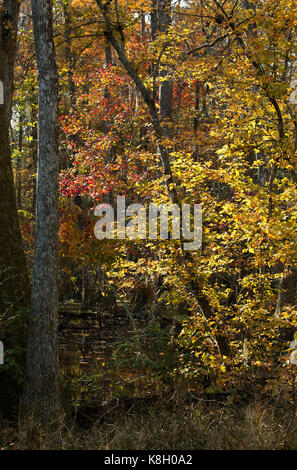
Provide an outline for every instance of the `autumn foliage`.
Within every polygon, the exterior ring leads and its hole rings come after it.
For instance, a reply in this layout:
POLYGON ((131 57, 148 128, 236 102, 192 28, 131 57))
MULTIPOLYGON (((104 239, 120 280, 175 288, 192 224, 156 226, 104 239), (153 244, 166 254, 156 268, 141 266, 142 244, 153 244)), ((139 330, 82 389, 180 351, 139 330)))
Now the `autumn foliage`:
MULTIPOLYGON (((295 78, 297 6, 293 0, 203 1, 172 2, 169 23, 153 34, 151 25, 157 3, 148 0, 107 2, 54 0, 55 39, 60 81, 60 218, 59 241, 61 300, 69 298, 78 290, 82 272, 104 274, 103 293, 110 300, 114 291, 124 298, 132 311, 171 329, 171 340, 177 354, 171 373, 203 379, 222 390, 239 383, 238 376, 272 378, 280 382, 286 371, 289 344, 296 330, 297 236, 297 107, 291 99, 291 82, 295 78), (114 203, 118 195, 125 195, 129 203, 170 203, 174 197, 181 203, 203 204, 203 248, 185 256, 178 241, 138 241, 97 240, 94 236, 94 207, 101 202, 114 203), (157 135, 151 109, 145 99, 139 83, 144 87, 160 119, 162 135, 157 135), (172 84, 172 93, 165 109, 160 97, 163 84, 172 84), (168 155, 171 175, 164 170, 160 148, 168 155), (121 46, 133 76, 123 62, 112 41, 121 46)), ((36 66, 32 54, 31 22, 24 13, 24 27, 21 31, 16 80, 15 113, 25 137, 21 151, 22 168, 17 167, 18 150, 16 140, 14 157, 16 172, 21 172, 23 182, 21 215, 23 232, 29 257, 32 253, 34 194, 30 182, 34 181, 36 162, 30 160, 36 140, 36 96, 32 91, 36 82, 36 66)), ((167 10, 171 2, 162 2, 167 10)))

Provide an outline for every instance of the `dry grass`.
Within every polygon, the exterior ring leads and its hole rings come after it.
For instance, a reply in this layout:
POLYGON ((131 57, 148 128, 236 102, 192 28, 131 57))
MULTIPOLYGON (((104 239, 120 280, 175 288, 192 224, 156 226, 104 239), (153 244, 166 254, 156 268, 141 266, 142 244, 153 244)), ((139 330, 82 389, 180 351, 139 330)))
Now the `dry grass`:
POLYGON ((297 425, 290 411, 278 410, 277 415, 273 407, 257 403, 253 403, 242 408, 227 406, 196 404, 197 405, 179 404, 168 409, 159 403, 146 406, 129 412, 118 409, 109 415, 105 416, 104 420, 94 420, 93 424, 84 428, 80 427, 75 423, 57 426, 55 432, 46 432, 29 424, 15 427, 6 423, 0 424, 0 449, 58 449, 117 450, 204 450, 297 449, 297 425))

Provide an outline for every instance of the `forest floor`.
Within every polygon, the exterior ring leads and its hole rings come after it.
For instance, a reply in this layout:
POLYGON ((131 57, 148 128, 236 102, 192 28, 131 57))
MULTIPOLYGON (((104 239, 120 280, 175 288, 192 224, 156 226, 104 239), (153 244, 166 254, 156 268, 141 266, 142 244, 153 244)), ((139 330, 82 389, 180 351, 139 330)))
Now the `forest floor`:
POLYGON ((0 423, 0 449, 5 450, 39 449, 90 450, 293 450, 297 450, 297 427, 290 414, 258 403, 252 403, 243 407, 221 406, 214 404, 193 404, 178 402, 168 404, 160 402, 135 407, 129 410, 115 409, 113 413, 109 413, 104 420, 95 421, 91 426, 85 427, 78 426, 76 422, 64 422, 51 433, 29 426, 14 426, 10 423, 0 423))
POLYGON ((63 401, 65 416, 61 417, 61 424, 52 432, 44 431, 29 424, 25 426, 9 421, 0 423, 0 449, 83 449, 114 450, 176 450, 297 449, 297 421, 292 409, 292 403, 268 398, 260 394, 253 396, 214 395, 207 396, 195 392, 195 383, 181 379, 172 381, 167 373, 163 350, 168 338, 164 337, 163 343, 151 328, 148 332, 144 321, 138 319, 133 325, 123 309, 119 309, 117 314, 100 314, 97 309, 82 313, 77 303, 69 303, 60 310, 60 356, 62 376, 63 401), (147 341, 146 352, 151 348, 150 362, 142 363, 141 350, 147 341))

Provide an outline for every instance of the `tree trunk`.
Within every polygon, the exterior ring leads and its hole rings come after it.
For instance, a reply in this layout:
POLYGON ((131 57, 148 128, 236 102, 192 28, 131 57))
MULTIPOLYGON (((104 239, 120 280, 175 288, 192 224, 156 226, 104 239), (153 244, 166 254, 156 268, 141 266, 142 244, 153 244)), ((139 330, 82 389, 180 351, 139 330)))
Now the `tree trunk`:
MULTIPOLYGON (((173 80, 170 76, 170 70, 163 64, 162 66, 162 57, 159 65, 154 63, 153 70, 154 83, 160 76, 161 80, 159 87, 159 95, 160 115, 163 121, 163 132, 164 136, 170 136, 170 126, 168 126, 169 122, 172 121, 173 109, 173 93, 174 89, 173 84, 173 80)), ((152 0, 151 7, 151 30, 152 40, 155 40, 160 34, 167 35, 171 24, 171 0, 152 0)), ((166 42, 164 42, 163 49, 163 55, 166 50, 166 42)), ((154 97, 156 93, 156 86, 154 85, 154 93, 154 97)))
MULTIPOLYGON (((31 131, 32 143, 31 147, 32 163, 33 172, 32 185, 32 213, 35 214, 36 212, 36 186, 37 160, 38 148, 37 150, 38 143, 38 139, 37 126, 35 123, 31 131)), ((35 122, 35 120, 32 120, 32 122, 35 122)), ((35 119, 35 115, 34 118, 35 119)))
POLYGON ((25 412, 32 415, 42 423, 56 419, 60 411, 59 380, 58 331, 58 303, 57 270, 58 260, 57 251, 58 229, 58 180, 59 172, 58 149, 58 79, 53 39, 52 22, 52 0, 31 0, 35 43, 38 68, 39 90, 39 116, 38 125, 39 133, 37 203, 33 283, 32 290, 32 312, 29 327, 26 373, 27 386, 24 398, 25 412))
MULTIPOLYGON (((163 65, 160 70, 159 73, 162 79, 159 88, 160 114, 163 120, 165 121, 164 130, 165 136, 170 135, 170 129, 168 123, 172 120, 173 110, 173 80, 170 76, 169 68, 163 65)), ((159 32, 167 35, 171 24, 171 0, 159 0, 158 28, 159 32)), ((163 46, 166 47, 166 44, 163 46)))
POLYGON ((0 79, 4 86, 4 104, 0 104, 0 246, 2 247, 0 251, 0 281, 1 285, 0 306, 6 301, 13 302, 15 306, 20 305, 28 305, 29 295, 29 283, 21 233, 19 224, 15 191, 11 159, 11 151, 9 141, 9 125, 11 116, 12 108, 13 80, 14 76, 14 63, 16 47, 16 31, 20 3, 16 0, 5 0, 0 7, 0 79))

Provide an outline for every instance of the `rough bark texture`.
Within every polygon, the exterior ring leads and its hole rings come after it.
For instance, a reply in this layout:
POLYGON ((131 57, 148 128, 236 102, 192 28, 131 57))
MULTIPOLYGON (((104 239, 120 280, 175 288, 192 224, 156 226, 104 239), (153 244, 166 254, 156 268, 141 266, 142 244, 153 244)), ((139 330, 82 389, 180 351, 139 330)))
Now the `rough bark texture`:
MULTIPOLYGON (((16 47, 16 34, 19 9, 19 2, 15 0, 0 1, 0 79, 4 86, 4 99, 0 105, 0 313, 7 312, 9 305, 13 307, 13 318, 10 317, 9 322, 0 322, 0 338, 4 343, 6 350, 25 347, 25 333, 24 322, 20 321, 17 315, 24 307, 28 307, 30 300, 30 289, 22 238, 19 224, 11 158, 11 150, 9 140, 9 129, 12 106, 13 83, 14 73, 14 63, 16 47)), ((22 390, 9 370, 1 370, 0 387, 0 413, 4 416, 10 413, 13 403, 17 403, 22 390)), ((16 359, 19 365, 23 365, 23 356, 16 359)))
POLYGON ((29 327, 26 373, 27 385, 24 398, 25 412, 32 414, 41 422, 45 423, 56 418, 60 410, 59 389, 58 329, 57 252, 58 220, 58 177, 59 173, 58 150, 58 82, 52 28, 52 2, 48 0, 31 0, 36 53, 38 66, 39 86, 39 140, 37 186, 37 202, 34 268, 32 291, 32 311, 29 327))
POLYGON ((11 153, 9 141, 9 128, 12 106, 13 83, 14 71, 14 63, 16 47, 16 36, 17 22, 19 10, 19 2, 16 0, 7 0, 0 3, 0 79, 4 85, 4 104, 0 104, 0 247, 0 280, 1 284, 0 299, 0 309, 5 300, 12 301, 15 305, 26 304, 29 298, 29 285, 24 252, 18 217, 15 191, 11 159, 11 153))

